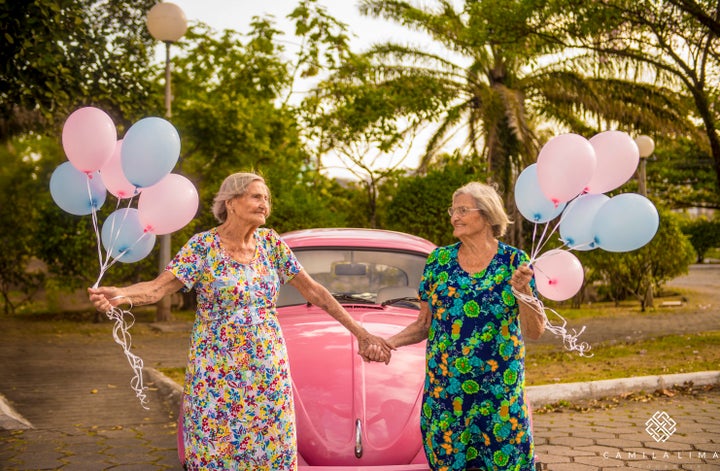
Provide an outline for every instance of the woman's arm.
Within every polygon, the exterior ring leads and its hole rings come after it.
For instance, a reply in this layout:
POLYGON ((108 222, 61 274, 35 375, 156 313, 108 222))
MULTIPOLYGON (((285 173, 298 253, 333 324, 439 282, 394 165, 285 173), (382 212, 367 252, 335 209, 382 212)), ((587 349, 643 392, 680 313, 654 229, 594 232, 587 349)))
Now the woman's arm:
POLYGON ((388 339, 388 343, 394 348, 398 348, 402 346, 418 343, 428 338, 428 334, 431 322, 431 314, 428 302, 421 301, 420 306, 420 311, 416 320, 400 332, 388 339))
MULTIPOLYGON (((535 340, 539 338, 543 333, 545 329, 545 318, 543 313, 537 311, 537 305, 529 304, 520 297, 518 299, 521 330, 524 336, 530 339, 535 340)), ((522 264, 513 274, 510 283, 515 289, 521 293, 530 296, 534 296, 529 283, 533 275, 532 271, 526 264, 522 264)))
POLYGON ((96 309, 102 312, 107 312, 113 307, 117 306, 123 303, 128 303, 134 306, 152 304, 157 302, 165 296, 178 291, 183 287, 183 283, 178 279, 169 271, 165 271, 152 281, 138 283, 123 287, 108 287, 88 288, 89 297, 96 309))
POLYGON ((391 348, 385 340, 369 333, 366 329, 356 322, 323 285, 317 282, 302 269, 289 283, 299 291, 307 301, 325 311, 339 322, 357 338, 360 349, 359 353, 367 360, 389 362, 391 354, 391 348), (378 348, 373 356, 367 357, 368 348, 374 345, 378 348))

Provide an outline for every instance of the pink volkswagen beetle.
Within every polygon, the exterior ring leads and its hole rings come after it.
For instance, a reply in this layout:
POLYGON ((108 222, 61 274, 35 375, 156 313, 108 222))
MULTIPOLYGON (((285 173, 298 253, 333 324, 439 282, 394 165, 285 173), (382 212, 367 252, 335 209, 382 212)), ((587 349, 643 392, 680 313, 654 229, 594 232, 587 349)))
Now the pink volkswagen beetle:
MULTIPOLYGON (((278 316, 288 348, 295 401, 300 471, 412 471, 429 469, 423 450, 419 423, 425 364, 425 341, 394 351, 390 364, 364 362, 357 352, 357 343, 350 333, 323 310, 308 304, 296 289, 285 284, 279 292, 278 316)), ((398 332, 416 319, 419 311, 417 291, 427 256, 436 246, 427 240, 404 233, 373 229, 333 229, 299 230, 281 235, 310 275, 329 289, 350 314, 370 332, 386 338, 398 332)), ((184 459, 182 421, 178 421, 178 457, 184 459)))
MULTIPOLYGON (((424 376, 425 342, 394 351, 391 364, 365 363, 358 354, 356 341, 343 327, 319 308, 308 304, 292 286, 286 285, 281 288, 278 303, 279 317, 288 346, 295 399, 300 470, 353 471, 374 469, 391 470, 428 470, 422 446, 419 422, 424 376)), ((310 229, 286 233, 281 235, 310 275, 329 289, 352 316, 372 333, 384 337, 392 336, 418 317, 417 291, 427 256, 436 245, 424 239, 399 232, 368 229, 310 229)))

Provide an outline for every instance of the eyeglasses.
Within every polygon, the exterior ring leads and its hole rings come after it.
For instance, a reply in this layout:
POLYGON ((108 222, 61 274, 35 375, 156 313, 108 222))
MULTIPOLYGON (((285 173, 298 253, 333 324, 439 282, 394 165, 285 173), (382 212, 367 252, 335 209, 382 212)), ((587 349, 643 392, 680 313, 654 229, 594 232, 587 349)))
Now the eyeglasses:
POLYGON ((481 209, 475 208, 470 208, 462 206, 457 208, 449 207, 447 210, 448 214, 452 217, 455 213, 462 217, 466 215, 468 212, 475 211, 481 211, 481 209))

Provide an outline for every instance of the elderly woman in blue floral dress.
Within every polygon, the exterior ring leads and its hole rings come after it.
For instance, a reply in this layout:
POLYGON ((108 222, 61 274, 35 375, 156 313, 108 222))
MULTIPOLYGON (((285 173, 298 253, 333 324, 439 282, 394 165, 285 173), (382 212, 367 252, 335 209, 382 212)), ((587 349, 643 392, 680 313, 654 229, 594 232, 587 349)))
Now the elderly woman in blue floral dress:
POLYGON ((421 309, 417 321, 387 341, 395 348, 427 339, 426 372, 421 420, 425 451, 432 470, 534 470, 534 448, 524 384, 524 338, 537 339, 544 330, 544 318, 514 295, 513 290, 532 295, 532 270, 527 266, 528 258, 524 252, 499 241, 510 221, 504 210, 501 198, 493 187, 475 182, 456 190, 449 212, 457 243, 434 250, 428 258, 419 290, 421 309))
POLYGON ((186 468, 208 470, 294 470, 298 467, 293 399, 287 351, 276 315, 276 302, 280 283, 290 283, 310 302, 324 309, 357 337, 361 355, 374 345, 374 357, 389 358, 390 347, 385 341, 370 334, 351 317, 323 286, 313 280, 303 269, 290 249, 272 229, 262 228, 270 211, 270 195, 263 178, 253 173, 237 173, 225 178, 214 200, 213 212, 221 225, 192 237, 159 276, 153 281, 137 283, 123 288, 103 287, 89 290, 91 302, 103 312, 123 302, 139 305, 155 303, 165 296, 181 289, 196 289, 197 313, 192 332, 184 392, 183 421, 186 468))

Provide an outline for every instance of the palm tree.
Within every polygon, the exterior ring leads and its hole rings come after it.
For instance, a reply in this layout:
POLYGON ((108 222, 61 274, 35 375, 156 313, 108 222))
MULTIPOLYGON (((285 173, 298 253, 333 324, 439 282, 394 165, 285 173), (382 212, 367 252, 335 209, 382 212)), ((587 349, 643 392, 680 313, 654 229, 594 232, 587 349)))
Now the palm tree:
MULTIPOLYGON (((327 81, 320 85, 319 93, 334 104, 328 114, 337 128, 344 128, 344 140, 368 128, 381 129, 390 137, 384 145, 391 146, 395 138, 429 123, 436 123, 417 171, 422 172, 435 163, 444 150, 460 137, 462 154, 485 164, 492 179, 505 194, 507 208, 517 222, 521 217, 514 206, 513 189, 515 180, 520 171, 535 160, 541 144, 551 135, 571 131, 590 137, 604 127, 621 127, 628 130, 651 129, 661 125, 670 130, 680 128, 687 120, 686 108, 680 96, 658 87, 623 79, 611 73, 597 56, 567 50, 552 34, 554 16, 546 16, 534 1, 494 2, 468 0, 457 8, 451 0, 438 0, 434 6, 417 7, 399 0, 361 0, 360 13, 395 21, 432 39, 432 47, 421 47, 389 42, 375 45, 362 55, 354 56, 327 81)), ((521 224, 515 224, 510 242, 520 242, 522 234, 521 224)))

